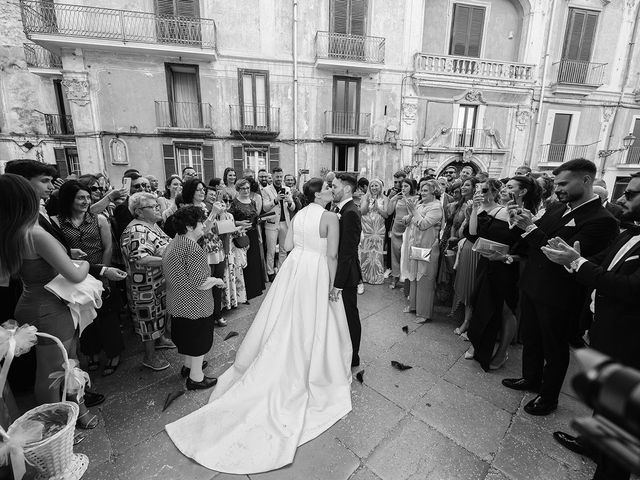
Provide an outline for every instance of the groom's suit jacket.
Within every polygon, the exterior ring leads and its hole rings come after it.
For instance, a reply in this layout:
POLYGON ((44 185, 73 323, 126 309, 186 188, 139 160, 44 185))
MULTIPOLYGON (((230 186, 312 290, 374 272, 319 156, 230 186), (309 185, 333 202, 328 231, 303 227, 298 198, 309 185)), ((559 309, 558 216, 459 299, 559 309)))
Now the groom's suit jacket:
POLYGON ((338 254, 338 264, 334 284, 335 288, 356 287, 360 281, 362 277, 358 253, 358 247, 361 237, 361 216, 360 211, 353 201, 352 199, 342 207, 339 213, 340 234, 338 254))

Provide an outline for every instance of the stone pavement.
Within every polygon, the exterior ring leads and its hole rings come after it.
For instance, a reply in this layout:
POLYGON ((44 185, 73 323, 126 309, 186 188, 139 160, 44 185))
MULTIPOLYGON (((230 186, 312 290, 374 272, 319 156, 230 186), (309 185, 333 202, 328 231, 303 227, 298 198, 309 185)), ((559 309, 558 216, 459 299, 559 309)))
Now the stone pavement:
MULTIPOLYGON (((415 325, 413 315, 401 313, 405 302, 400 289, 368 285, 359 303, 363 327, 362 355, 365 383, 353 382, 353 411, 319 437, 299 448, 293 464, 277 471, 249 476, 226 475, 209 470, 184 457, 173 445, 162 427, 205 404, 210 392, 188 392, 176 400, 164 414, 162 409, 167 393, 181 388, 184 381, 178 373, 181 363, 175 350, 165 353, 173 368, 155 374, 141 367, 141 344, 133 335, 127 335, 127 350, 119 370, 109 378, 96 377, 92 388, 108 396, 106 402, 95 410, 100 415, 100 423, 75 450, 89 455, 91 464, 83 479, 90 480, 223 480, 242 479, 263 480, 443 480, 590 479, 594 469, 592 462, 562 448, 554 442, 550 433, 557 429, 567 429, 570 419, 579 415, 590 415, 590 410, 576 399, 566 381, 557 411, 548 417, 536 418, 523 413, 523 405, 533 396, 505 389, 499 382, 504 376, 519 376, 521 347, 512 347, 507 365, 497 372, 484 373, 474 361, 465 360, 463 355, 469 344, 452 333, 458 321, 446 316, 447 310, 439 307, 432 323, 415 325), (396 360, 414 367, 402 372, 391 367, 390 360, 396 360)), ((254 299, 249 306, 243 306, 227 316, 229 326, 216 330, 214 345, 208 357, 208 374, 219 375, 228 367, 262 299, 254 299), (241 335, 226 341, 222 340, 232 329, 241 335)), ((569 373, 576 371, 573 359, 569 373)))

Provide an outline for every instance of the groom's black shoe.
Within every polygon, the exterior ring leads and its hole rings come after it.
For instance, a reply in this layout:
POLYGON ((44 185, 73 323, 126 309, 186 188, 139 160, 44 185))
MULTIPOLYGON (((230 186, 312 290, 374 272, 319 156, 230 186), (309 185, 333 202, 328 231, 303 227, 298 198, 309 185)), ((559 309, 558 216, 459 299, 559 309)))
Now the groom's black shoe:
POLYGON ((203 380, 199 382, 194 381, 188 377, 186 381, 186 386, 187 390, 194 390, 207 389, 215 386, 217 382, 217 378, 204 376, 203 380))
MULTIPOLYGON (((190 368, 186 367, 187 366, 182 366, 181 371, 181 376, 184 378, 188 377, 190 373, 190 368)), ((203 361, 202 366, 203 371, 208 365, 208 363, 207 361, 203 361)))
POLYGON ((508 388, 515 390, 527 391, 536 392, 540 389, 540 385, 535 383, 530 382, 524 378, 507 378, 502 380, 502 385, 508 388))
POLYGON ((561 431, 557 431, 553 433, 554 439, 562 446, 577 454, 585 456, 589 458, 593 458, 593 455, 586 445, 580 440, 580 438, 561 431))

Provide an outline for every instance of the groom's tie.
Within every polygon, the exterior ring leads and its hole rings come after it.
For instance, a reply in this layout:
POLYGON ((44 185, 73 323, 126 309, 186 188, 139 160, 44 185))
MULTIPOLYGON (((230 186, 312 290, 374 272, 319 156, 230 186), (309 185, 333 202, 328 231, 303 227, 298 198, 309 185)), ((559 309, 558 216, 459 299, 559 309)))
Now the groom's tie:
POLYGON ((339 209, 338 205, 334 205, 333 209, 332 207, 332 212, 335 213, 339 213, 340 209, 339 209))

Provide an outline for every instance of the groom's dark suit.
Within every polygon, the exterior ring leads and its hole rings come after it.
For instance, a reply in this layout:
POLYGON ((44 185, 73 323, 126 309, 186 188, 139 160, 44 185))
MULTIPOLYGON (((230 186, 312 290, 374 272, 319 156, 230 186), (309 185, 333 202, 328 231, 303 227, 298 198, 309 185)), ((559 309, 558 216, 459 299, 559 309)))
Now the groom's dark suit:
POLYGON ((359 209, 351 199, 345 204, 339 212, 340 236, 339 242, 337 271, 334 281, 334 287, 342 290, 342 297, 349 328, 353 351, 352 366, 358 366, 360 362, 359 355, 359 350, 361 335, 361 327, 357 302, 357 286, 362 277, 358 254, 358 247, 361 235, 361 217, 359 209))

